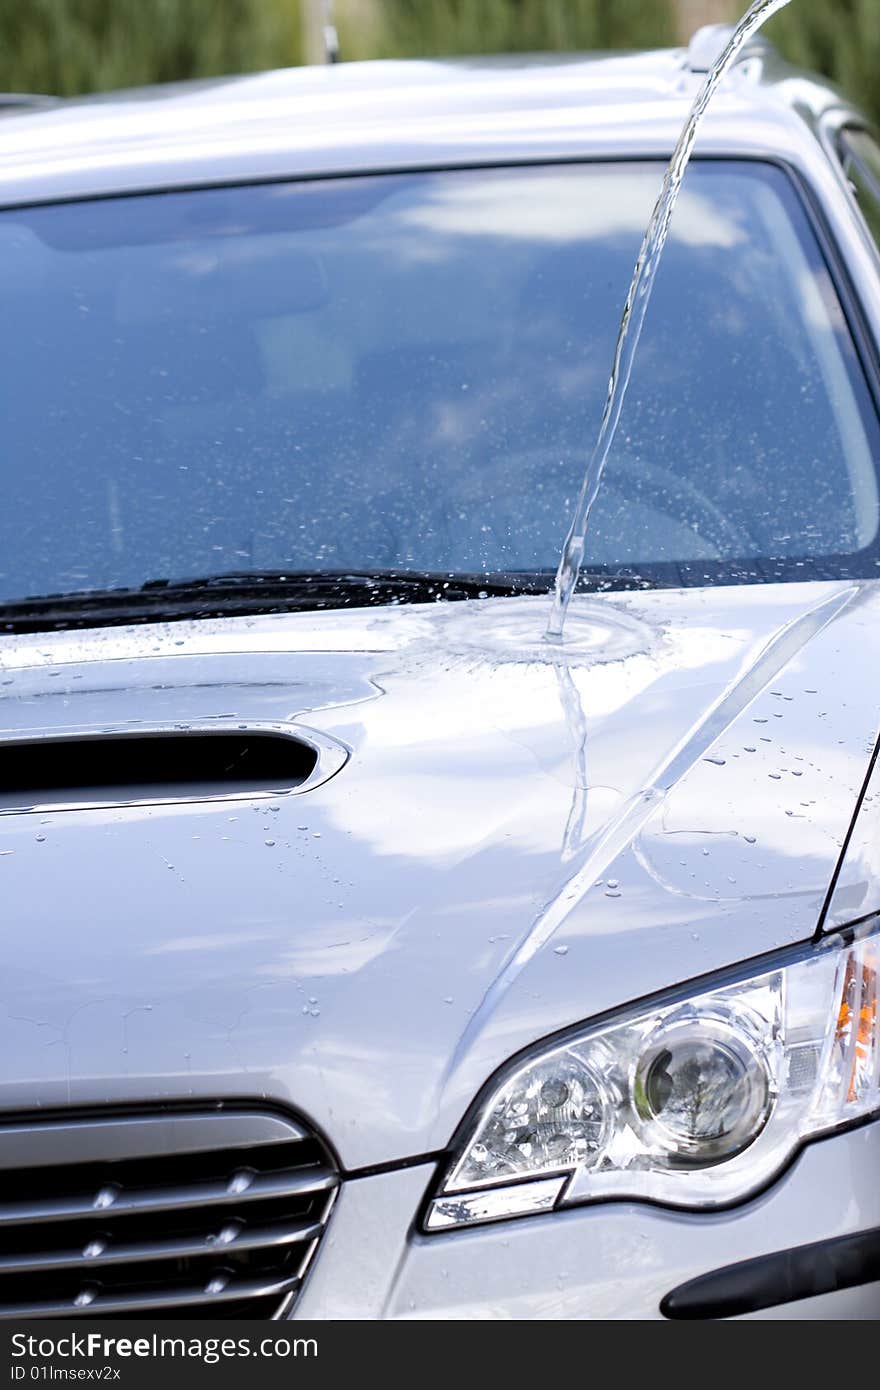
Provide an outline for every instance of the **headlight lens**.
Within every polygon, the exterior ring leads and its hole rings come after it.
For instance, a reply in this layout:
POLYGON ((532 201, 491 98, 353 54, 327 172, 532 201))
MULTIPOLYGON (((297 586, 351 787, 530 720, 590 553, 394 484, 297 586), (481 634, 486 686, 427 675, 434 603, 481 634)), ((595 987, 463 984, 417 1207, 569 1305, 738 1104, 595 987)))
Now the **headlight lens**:
POLYGON ((581 1029, 508 1071, 485 1095, 426 1219, 430 1230, 550 1208, 556 1204, 615 1197, 650 1199, 681 1207, 706 1208, 742 1199, 772 1178, 806 1139, 880 1111, 880 1011, 878 934, 874 923, 764 964, 759 974, 720 980, 718 985, 637 1009, 609 1023, 581 1029))
POLYGON ((687 1157, 694 1166, 734 1155, 751 1142, 767 1119, 774 1093, 771 1070, 762 1045, 737 1026, 737 1019, 673 1017, 651 1039, 636 1064, 632 1098, 645 1132, 657 1149, 687 1157))

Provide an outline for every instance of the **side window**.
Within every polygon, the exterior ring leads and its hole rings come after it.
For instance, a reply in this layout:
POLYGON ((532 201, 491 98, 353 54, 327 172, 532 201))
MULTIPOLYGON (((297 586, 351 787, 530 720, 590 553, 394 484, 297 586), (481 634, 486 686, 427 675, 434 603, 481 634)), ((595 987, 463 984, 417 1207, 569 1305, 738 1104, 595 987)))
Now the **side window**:
POLYGON ((840 137, 840 154, 844 169, 876 243, 880 249, 880 146, 867 131, 852 128, 843 130, 840 137))

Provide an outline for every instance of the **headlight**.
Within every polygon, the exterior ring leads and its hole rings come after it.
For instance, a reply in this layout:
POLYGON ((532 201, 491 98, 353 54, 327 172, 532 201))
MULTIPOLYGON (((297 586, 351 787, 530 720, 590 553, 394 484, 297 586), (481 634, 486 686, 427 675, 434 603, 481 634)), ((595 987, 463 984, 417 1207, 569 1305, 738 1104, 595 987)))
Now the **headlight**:
POLYGON ((488 1088, 467 1125, 453 1163, 426 1216, 429 1231, 603 1198, 647 1199, 679 1207, 706 1208, 741 1200, 771 1179, 805 1140, 880 1111, 880 1019, 878 930, 876 920, 867 927, 836 935, 816 945, 767 959, 750 976, 726 976, 690 995, 670 996, 599 1025, 579 1029, 515 1064, 488 1088))

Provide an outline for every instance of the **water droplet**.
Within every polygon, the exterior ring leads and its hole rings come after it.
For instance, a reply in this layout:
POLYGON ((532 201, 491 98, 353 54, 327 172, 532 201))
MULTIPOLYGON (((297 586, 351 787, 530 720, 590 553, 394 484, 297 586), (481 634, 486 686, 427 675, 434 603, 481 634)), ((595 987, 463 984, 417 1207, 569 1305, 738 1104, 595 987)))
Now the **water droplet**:
POLYGON ((752 844, 756 843, 756 837, 751 835, 745 835, 743 838, 747 843, 752 844))
POLYGON ((206 1293, 211 1294, 219 1294, 226 1288, 229 1282, 229 1276, 225 1275, 216 1275, 210 1279, 206 1287, 206 1293))
POLYGON ((726 760, 722 758, 712 756, 714 757, 705 757, 703 761, 718 766, 725 766, 726 760))
POLYGON ((119 1194, 119 1188, 115 1186, 106 1186, 98 1191, 93 1202, 93 1207, 100 1210, 108 1208, 114 1204, 119 1194))
POLYGON ((83 1289, 74 1299, 74 1305, 77 1307, 84 1307, 88 1306, 94 1301, 97 1296, 98 1290, 94 1288, 83 1289))
POLYGON ((46 838, 45 834, 36 834, 35 838, 37 842, 45 842, 46 838))
POLYGON ((621 892, 608 889, 605 894, 606 897, 611 898, 621 898, 621 892))
POLYGON ((568 954, 569 947, 565 945, 560 945, 554 948, 554 953, 560 956, 564 956, 568 954))
POLYGON ((264 843, 268 847, 274 847, 276 843, 274 839, 266 839, 264 843))
POLYGON ((781 780, 781 774, 772 772, 767 775, 772 779, 775 780, 781 780))
POLYGON ((88 1242, 83 1251, 84 1258, 96 1258, 106 1251, 107 1242, 103 1239, 98 1239, 94 1239, 88 1242))

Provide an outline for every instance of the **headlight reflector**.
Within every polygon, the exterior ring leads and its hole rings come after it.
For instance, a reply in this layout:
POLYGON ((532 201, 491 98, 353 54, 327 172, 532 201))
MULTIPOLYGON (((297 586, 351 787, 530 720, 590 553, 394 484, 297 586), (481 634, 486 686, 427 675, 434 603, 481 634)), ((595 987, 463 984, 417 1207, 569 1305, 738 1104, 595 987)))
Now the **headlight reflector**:
POLYGON ((523 1175, 531 1176, 590 1163, 605 1147, 612 1108, 611 1098, 592 1068, 577 1055, 568 1052, 535 1064, 510 1087, 501 1091, 479 1134, 464 1156, 457 1178, 456 1187, 484 1186, 487 1181, 523 1175))
POLYGON ((741 1200, 773 1177, 806 1139, 880 1111, 880 997, 877 923, 766 960, 756 973, 724 976, 716 985, 633 1009, 609 1022, 581 1028, 535 1052, 489 1086, 426 1220, 428 1230, 549 1208, 552 1177, 557 1181, 557 1204, 617 1197, 644 1198, 682 1207, 705 1208, 741 1200))
POLYGON ((696 1166, 735 1154, 756 1138, 768 1116, 772 1094, 772 1080, 765 1050, 734 1020, 697 1018, 688 1011, 683 1017, 669 1019, 647 1042, 637 1064, 632 1099, 645 1131, 657 1146, 696 1166))

